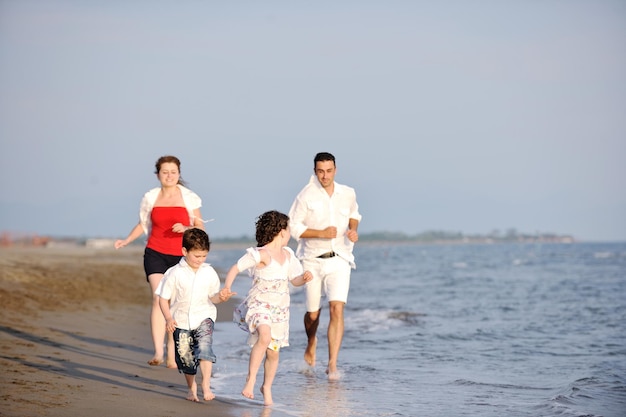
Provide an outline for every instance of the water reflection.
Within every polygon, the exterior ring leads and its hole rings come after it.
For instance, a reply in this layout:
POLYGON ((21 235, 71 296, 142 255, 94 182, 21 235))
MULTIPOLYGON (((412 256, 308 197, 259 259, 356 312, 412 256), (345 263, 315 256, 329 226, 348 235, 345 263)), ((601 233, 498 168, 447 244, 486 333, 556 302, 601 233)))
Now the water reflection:
POLYGON ((349 417, 357 414, 347 397, 347 388, 341 380, 337 381, 329 381, 325 377, 317 377, 310 374, 307 378, 294 387, 293 393, 289 400, 273 406, 265 407, 262 406, 257 409, 249 409, 242 412, 241 417, 271 417, 273 413, 277 417, 291 416, 302 417, 349 417))
POLYGON ((336 381, 328 381, 324 379, 316 378, 308 378, 302 389, 301 401, 297 401, 304 411, 303 417, 347 417, 353 415, 354 411, 346 397, 347 390, 342 380, 336 381))
POLYGON ((241 417, 271 417, 273 411, 272 407, 270 407, 262 406, 260 409, 256 410, 245 410, 241 415, 241 417))

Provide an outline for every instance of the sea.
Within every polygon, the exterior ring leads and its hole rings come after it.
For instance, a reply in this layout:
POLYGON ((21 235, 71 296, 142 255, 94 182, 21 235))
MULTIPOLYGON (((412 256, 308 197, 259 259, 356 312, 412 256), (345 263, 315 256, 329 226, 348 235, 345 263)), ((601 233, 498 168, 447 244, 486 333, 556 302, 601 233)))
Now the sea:
MULTIPOLYGON (((250 349, 246 344, 246 333, 230 322, 217 322, 213 345, 217 358, 211 385, 219 400, 244 407, 243 417, 353 417, 422 416, 439 417, 462 416, 500 417, 505 416, 626 417, 626 243, 520 243, 437 245, 357 242, 354 252, 358 269, 353 270, 349 297, 345 312, 345 332, 339 359, 341 379, 330 382, 326 375, 328 309, 323 309, 318 336, 317 365, 312 369, 302 360, 306 341, 303 325, 304 299, 301 288, 294 288, 291 295, 290 346, 281 350, 279 367, 273 387, 274 407, 264 407, 258 388, 264 372, 260 369, 254 401, 240 395, 246 376, 250 349)), ((220 270, 228 269, 243 253, 242 249, 212 250, 207 261, 220 270)), ((252 282, 245 274, 235 280, 234 290, 244 296, 252 282)))

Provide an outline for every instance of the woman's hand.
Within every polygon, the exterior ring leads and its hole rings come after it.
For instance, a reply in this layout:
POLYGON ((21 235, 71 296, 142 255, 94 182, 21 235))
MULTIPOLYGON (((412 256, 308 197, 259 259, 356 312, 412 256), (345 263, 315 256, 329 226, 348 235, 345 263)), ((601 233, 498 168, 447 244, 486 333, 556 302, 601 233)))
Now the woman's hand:
POLYGON ((183 233, 187 230, 193 227, 191 226, 186 226, 181 223, 177 223, 172 226, 172 231, 176 233, 183 233))
POLYGON ((128 244, 127 240, 123 240, 119 239, 121 240, 116 240, 114 244, 115 249, 118 249, 123 247, 127 245, 128 244))

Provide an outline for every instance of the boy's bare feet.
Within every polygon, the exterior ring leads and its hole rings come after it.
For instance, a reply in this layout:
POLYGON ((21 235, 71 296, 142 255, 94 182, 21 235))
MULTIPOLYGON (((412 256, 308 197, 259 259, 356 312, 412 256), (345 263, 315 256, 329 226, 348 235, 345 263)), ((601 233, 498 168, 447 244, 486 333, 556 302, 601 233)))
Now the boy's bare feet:
POLYGON ((316 352, 317 338, 316 336, 313 340, 308 342, 307 347, 304 354, 304 359, 309 366, 313 367, 315 366, 316 358, 316 352))
POLYGON ((189 389, 186 399, 193 402, 199 402, 199 400, 197 396, 197 386, 195 381, 189 389))
POLYGON ((254 399, 254 394, 253 392, 255 383, 255 379, 248 377, 245 385, 242 391, 242 395, 247 398, 252 399, 254 399))
POLYGON ((267 406, 272 405, 273 403, 271 388, 266 388, 263 386, 261 386, 260 391, 264 397, 264 405, 267 406))
POLYGON ((166 367, 170 369, 176 369, 178 368, 176 363, 175 361, 173 362, 167 362, 166 367))

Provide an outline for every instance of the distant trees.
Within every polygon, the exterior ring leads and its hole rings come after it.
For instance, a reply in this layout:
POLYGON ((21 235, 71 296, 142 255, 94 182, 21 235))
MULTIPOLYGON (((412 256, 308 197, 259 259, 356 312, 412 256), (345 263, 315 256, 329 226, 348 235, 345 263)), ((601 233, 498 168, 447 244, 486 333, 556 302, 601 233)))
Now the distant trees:
POLYGON ((514 228, 508 228, 503 235, 497 228, 487 234, 467 234, 457 231, 431 230, 412 235, 407 234, 400 232, 377 232, 358 235, 360 241, 385 241, 406 242, 429 243, 485 243, 508 242, 557 242, 570 243, 576 240, 570 235, 561 235, 553 233, 544 233, 538 232, 533 234, 525 233, 520 233, 514 228))

